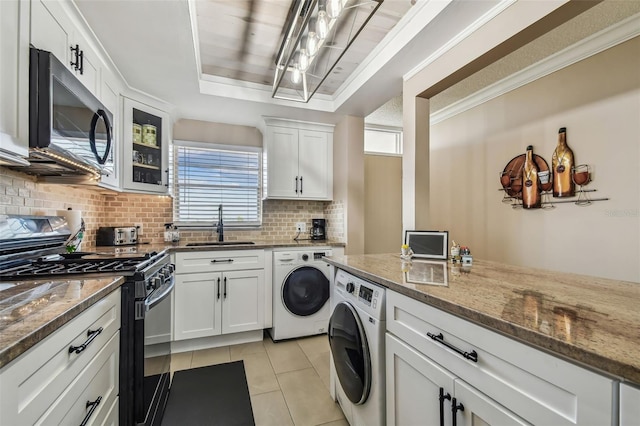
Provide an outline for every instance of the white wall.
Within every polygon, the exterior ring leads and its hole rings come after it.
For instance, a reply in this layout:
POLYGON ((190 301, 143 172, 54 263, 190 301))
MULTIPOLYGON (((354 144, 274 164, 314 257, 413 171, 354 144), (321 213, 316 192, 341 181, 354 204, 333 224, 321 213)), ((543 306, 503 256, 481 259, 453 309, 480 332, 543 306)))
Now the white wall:
POLYGON ((447 229, 456 242, 469 246, 474 255, 481 258, 547 269, 640 282, 640 38, 636 38, 430 127, 430 198, 429 225, 431 229, 447 229), (550 165, 559 127, 567 127, 567 139, 578 163, 589 163, 594 170, 593 181, 588 187, 598 190, 593 196, 611 198, 587 207, 580 207, 573 204, 558 204, 554 210, 515 211, 501 201, 499 174, 511 158, 524 152, 529 143, 550 165))

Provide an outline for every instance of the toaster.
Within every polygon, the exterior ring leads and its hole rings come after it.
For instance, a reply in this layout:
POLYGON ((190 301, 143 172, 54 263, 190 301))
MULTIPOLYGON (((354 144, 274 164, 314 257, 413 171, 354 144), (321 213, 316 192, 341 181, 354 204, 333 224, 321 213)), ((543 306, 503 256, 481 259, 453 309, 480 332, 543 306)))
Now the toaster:
POLYGON ((113 246, 137 244, 138 241, 137 236, 138 232, 136 227, 133 226, 129 227, 99 227, 96 236, 96 246, 113 246))

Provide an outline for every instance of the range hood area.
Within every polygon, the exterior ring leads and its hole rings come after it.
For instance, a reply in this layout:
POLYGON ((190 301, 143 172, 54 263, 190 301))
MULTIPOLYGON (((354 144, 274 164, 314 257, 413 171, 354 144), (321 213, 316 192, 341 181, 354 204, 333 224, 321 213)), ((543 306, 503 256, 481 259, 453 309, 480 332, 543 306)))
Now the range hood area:
POLYGON ((113 116, 67 67, 60 62, 52 53, 31 47, 30 52, 29 77, 29 154, 28 161, 19 162, 13 161, 8 166, 24 173, 37 176, 50 183, 98 184, 102 175, 109 174, 113 167, 112 142, 112 128, 113 116))

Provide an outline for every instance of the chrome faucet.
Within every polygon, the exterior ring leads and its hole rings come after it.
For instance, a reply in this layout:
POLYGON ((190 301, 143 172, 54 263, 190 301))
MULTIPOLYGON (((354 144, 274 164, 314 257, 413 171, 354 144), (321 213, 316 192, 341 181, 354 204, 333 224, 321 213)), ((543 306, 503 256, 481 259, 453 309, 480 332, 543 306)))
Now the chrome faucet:
POLYGON ((216 231, 218 234, 218 241, 223 243, 224 239, 224 235, 223 220, 222 215, 223 217, 223 205, 219 203, 218 210, 218 221, 216 231))

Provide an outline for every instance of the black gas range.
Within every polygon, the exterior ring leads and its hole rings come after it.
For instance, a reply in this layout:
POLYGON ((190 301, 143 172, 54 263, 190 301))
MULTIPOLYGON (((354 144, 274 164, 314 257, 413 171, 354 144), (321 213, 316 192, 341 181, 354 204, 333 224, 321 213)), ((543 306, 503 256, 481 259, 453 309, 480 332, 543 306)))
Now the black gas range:
POLYGON ((170 388, 171 293, 175 284, 173 275, 174 269, 167 252, 137 247, 132 251, 120 248, 99 249, 95 251, 67 253, 65 246, 72 234, 64 218, 55 216, 34 216, 0 215, 0 282, 12 282, 13 291, 22 282, 37 280, 50 281, 78 280, 110 276, 125 276, 125 282, 121 287, 122 294, 120 340, 120 391, 119 395, 120 425, 155 425, 160 423, 170 388))

